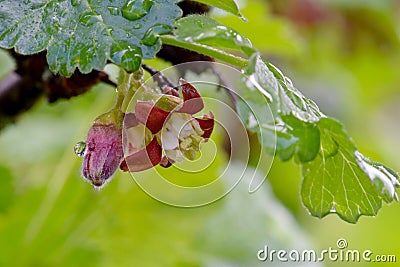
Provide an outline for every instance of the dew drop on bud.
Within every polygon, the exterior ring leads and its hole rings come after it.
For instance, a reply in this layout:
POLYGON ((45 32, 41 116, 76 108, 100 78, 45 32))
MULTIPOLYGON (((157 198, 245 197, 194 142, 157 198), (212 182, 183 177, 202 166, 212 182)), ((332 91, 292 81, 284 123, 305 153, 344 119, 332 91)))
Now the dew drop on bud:
POLYGON ((74 151, 76 155, 80 157, 84 156, 86 149, 86 143, 83 141, 79 142, 74 146, 74 151))
POLYGON ((111 15, 115 16, 119 16, 121 11, 119 7, 109 6, 107 8, 109 11, 111 15))

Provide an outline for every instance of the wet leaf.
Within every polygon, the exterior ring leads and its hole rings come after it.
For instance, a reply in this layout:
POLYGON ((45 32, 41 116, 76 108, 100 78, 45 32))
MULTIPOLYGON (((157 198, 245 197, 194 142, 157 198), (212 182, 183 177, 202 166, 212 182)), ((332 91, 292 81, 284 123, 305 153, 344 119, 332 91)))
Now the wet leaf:
POLYGON ((181 11, 176 4, 177 0, 151 0, 83 1, 73 0, 51 1, 14 1, 8 0, 0 2, 0 46, 4 48, 14 48, 20 54, 33 54, 47 49, 47 59, 51 70, 69 77, 77 67, 82 73, 88 73, 93 69, 103 69, 107 59, 123 67, 128 71, 134 71, 139 68, 142 58, 148 59, 153 58, 156 52, 160 49, 161 45, 158 35, 168 33, 171 29, 174 21, 181 15, 181 11))
MULTIPOLYGON (((395 189, 400 187, 399 178, 396 172, 380 163, 371 161, 358 152, 355 145, 341 124, 335 120, 326 116, 320 112, 316 104, 298 91, 289 79, 284 76, 279 70, 270 64, 265 63, 259 56, 253 56, 243 78, 244 97, 247 105, 253 107, 259 105, 261 98, 268 102, 274 117, 274 122, 264 123, 261 127, 253 126, 248 128, 261 134, 267 132, 272 135, 275 129, 277 139, 275 154, 282 160, 288 160, 293 157, 302 168, 303 182, 301 192, 302 201, 312 215, 321 218, 328 214, 335 213, 347 222, 355 223, 361 215, 371 216, 376 215, 382 204, 382 200, 388 203, 399 198, 395 189)), ((239 114, 244 122, 248 122, 251 111, 239 104, 239 114)), ((271 144, 261 144, 265 147, 270 148, 271 144)))
POLYGON ((254 53, 255 51, 249 39, 241 35, 234 30, 221 24, 209 17, 198 15, 190 15, 192 16, 185 17, 177 21, 175 33, 178 39, 188 42, 202 44, 223 49, 231 49, 238 50, 250 55, 254 53))
POLYGON ((256 89, 268 99, 272 111, 275 116, 284 116, 289 115, 294 117, 301 121, 308 123, 312 123, 317 121, 324 116, 319 110, 316 104, 311 100, 307 98, 293 86, 292 82, 280 72, 277 68, 270 64, 265 63, 256 53, 250 58, 248 67, 245 70, 246 78, 249 82, 246 83, 247 87, 251 86, 255 88, 248 88, 253 91, 256 89))
MULTIPOLYGON (((304 178, 301 193, 303 202, 312 215, 322 217, 330 213, 336 213, 345 220, 350 222, 355 223, 361 215, 376 215, 381 206, 382 199, 388 202, 389 198, 386 198, 384 191, 380 191, 367 172, 360 166, 355 145, 350 141, 349 137, 339 122, 329 118, 320 119, 318 126, 324 137, 328 136, 338 144, 338 149, 336 154, 327 153, 331 149, 325 149, 322 143, 320 152, 314 161, 302 164, 302 171, 304 178)), ((390 183, 389 187, 392 191, 390 202, 394 196, 395 185, 390 183)))
POLYGON ((290 125, 290 130, 287 130, 287 133, 291 136, 296 139, 296 142, 294 148, 297 158, 301 162, 307 162, 313 160, 317 155, 319 151, 320 147, 320 132, 315 123, 310 123, 304 122, 300 120, 295 117, 290 115, 291 116, 284 116, 283 119, 286 124, 290 125))

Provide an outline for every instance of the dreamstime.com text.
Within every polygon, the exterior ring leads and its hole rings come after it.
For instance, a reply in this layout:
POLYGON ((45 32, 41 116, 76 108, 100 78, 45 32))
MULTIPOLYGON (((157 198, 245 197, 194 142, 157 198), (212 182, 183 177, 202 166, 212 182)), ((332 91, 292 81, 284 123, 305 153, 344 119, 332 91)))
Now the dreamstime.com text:
POLYGON ((341 238, 337 240, 335 248, 331 247, 320 251, 312 250, 314 249, 306 250, 280 250, 270 249, 267 245, 262 249, 257 252, 257 256, 258 260, 263 261, 276 262, 274 261, 285 262, 323 262, 327 261, 336 262, 376 262, 396 262, 396 255, 390 254, 385 255, 381 254, 375 254, 370 250, 347 249, 348 244, 346 239, 341 238))

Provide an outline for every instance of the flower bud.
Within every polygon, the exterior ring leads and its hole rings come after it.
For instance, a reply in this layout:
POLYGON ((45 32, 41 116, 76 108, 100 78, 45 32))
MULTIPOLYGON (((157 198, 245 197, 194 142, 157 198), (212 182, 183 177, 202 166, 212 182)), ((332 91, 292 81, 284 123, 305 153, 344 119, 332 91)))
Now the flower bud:
POLYGON ((86 143, 86 150, 83 161, 82 172, 83 177, 92 183, 96 187, 100 187, 110 180, 112 176, 118 168, 123 159, 122 134, 120 123, 123 114, 118 111, 114 110, 103 115, 96 119, 94 123, 88 132, 86 143))

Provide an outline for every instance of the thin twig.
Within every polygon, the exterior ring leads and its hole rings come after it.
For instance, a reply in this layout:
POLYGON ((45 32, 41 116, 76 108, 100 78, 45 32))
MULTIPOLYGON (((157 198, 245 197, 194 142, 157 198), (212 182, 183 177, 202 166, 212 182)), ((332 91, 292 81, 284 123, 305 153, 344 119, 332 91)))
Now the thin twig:
POLYGON ((142 68, 150 74, 155 82, 159 85, 162 91, 167 86, 175 89, 176 91, 177 89, 169 79, 165 76, 164 76, 162 72, 155 69, 145 64, 142 64, 142 68))

